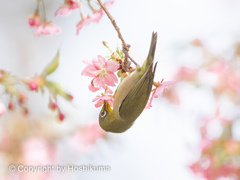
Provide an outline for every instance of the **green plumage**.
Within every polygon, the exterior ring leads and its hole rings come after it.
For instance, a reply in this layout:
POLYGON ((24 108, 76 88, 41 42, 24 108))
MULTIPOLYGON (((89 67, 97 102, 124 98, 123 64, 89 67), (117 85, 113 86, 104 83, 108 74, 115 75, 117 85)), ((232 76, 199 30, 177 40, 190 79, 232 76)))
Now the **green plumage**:
POLYGON ((134 122, 143 111, 148 101, 151 91, 153 83, 154 76, 156 64, 153 71, 154 56, 156 47, 157 37, 157 33, 152 33, 152 39, 151 44, 148 56, 141 67, 137 66, 135 72, 130 75, 123 80, 118 89, 115 95, 114 105, 113 106, 113 111, 105 100, 105 102, 99 116, 99 122, 101 127, 106 131, 117 133, 123 132, 130 128, 134 122))

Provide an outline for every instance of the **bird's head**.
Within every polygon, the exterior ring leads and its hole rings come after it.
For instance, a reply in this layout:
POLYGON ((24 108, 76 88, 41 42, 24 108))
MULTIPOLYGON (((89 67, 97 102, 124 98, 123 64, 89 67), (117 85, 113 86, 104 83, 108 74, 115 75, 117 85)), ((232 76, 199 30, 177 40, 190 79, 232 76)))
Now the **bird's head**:
POLYGON ((106 131, 110 131, 112 123, 114 120, 114 115, 113 111, 110 106, 108 102, 109 101, 104 100, 104 103, 99 115, 99 123, 102 129, 106 131))

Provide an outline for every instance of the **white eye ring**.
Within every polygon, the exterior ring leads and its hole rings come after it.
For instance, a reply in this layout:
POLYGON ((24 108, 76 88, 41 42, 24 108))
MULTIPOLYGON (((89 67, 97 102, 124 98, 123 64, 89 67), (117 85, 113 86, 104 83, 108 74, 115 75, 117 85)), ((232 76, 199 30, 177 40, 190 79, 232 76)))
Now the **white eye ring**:
POLYGON ((103 111, 102 111, 100 115, 101 117, 102 118, 106 116, 107 112, 105 110, 103 111))

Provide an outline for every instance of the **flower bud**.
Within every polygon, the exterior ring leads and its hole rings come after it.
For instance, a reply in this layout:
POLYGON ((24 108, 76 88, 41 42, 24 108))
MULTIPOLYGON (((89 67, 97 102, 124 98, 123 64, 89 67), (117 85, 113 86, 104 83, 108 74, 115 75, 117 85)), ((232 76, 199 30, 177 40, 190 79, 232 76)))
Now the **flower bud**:
POLYGON ((26 97, 24 93, 20 92, 18 94, 18 100, 20 104, 22 104, 26 102, 26 97))
POLYGON ((53 102, 51 98, 49 100, 49 104, 48 105, 49 109, 54 110, 58 108, 58 106, 56 102, 57 101, 53 102))
POLYGON ((32 90, 34 91, 38 89, 38 85, 33 81, 32 81, 28 83, 28 85, 31 91, 32 90))
POLYGON ((14 104, 12 97, 9 101, 8 108, 10 110, 14 110, 15 107, 14 104))
POLYGON ((65 115, 60 112, 59 115, 59 119, 61 122, 65 119, 65 115))
POLYGON ((30 15, 28 19, 28 22, 31 27, 37 26, 36 27, 40 26, 41 22, 41 19, 38 13, 37 13, 30 15))
POLYGON ((68 94, 68 98, 69 100, 73 100, 74 97, 72 95, 68 94))
POLYGON ((24 107, 23 109, 24 113, 24 115, 28 115, 29 111, 28 112, 28 108, 24 107))
POLYGON ((114 51, 111 55, 110 59, 111 59, 115 60, 120 59, 117 53, 115 52, 114 51))
POLYGON ((108 47, 108 46, 106 41, 102 41, 103 45, 107 47, 108 47))

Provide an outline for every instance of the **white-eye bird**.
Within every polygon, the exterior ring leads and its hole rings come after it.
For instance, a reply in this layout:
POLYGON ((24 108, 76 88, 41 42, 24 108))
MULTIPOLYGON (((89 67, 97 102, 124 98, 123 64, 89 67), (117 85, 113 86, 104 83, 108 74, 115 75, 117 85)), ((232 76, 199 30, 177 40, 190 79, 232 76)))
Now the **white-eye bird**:
POLYGON ((143 111, 148 101, 152 88, 156 65, 156 63, 153 69, 154 57, 157 40, 157 33, 152 32, 152 37, 151 44, 148 56, 141 67, 137 65, 135 72, 131 74, 127 77, 123 79, 116 92, 113 106, 112 110, 109 104, 105 99, 104 104, 100 112, 99 117, 99 123, 102 129, 108 132, 119 133, 125 132, 127 130, 132 126, 134 122, 143 111))

